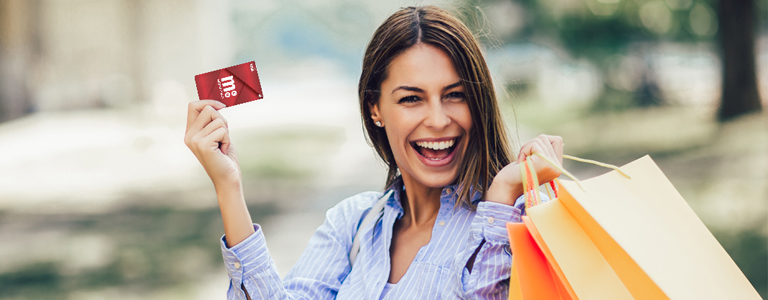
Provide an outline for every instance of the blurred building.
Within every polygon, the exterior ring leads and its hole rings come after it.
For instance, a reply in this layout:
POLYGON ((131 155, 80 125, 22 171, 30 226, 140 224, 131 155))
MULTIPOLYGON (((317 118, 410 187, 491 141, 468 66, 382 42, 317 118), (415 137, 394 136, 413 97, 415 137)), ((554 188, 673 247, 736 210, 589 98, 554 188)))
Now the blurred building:
POLYGON ((231 63, 233 48, 228 2, 207 0, 191 1, 167 0, 157 1, 99 0, 77 0, 67 1, 45 0, 1 0, 0 5, 0 75, 3 79, 0 85, 0 121, 16 118, 29 112, 104 107, 125 107, 152 99, 153 94, 163 93, 157 89, 173 87, 167 83, 185 83, 192 80, 191 74, 197 74, 231 63))

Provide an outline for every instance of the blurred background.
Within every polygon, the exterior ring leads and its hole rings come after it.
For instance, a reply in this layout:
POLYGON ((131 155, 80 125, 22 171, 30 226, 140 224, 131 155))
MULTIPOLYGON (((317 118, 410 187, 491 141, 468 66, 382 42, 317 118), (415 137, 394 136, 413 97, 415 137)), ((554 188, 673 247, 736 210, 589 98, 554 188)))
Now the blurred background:
MULTIPOLYGON (((265 99, 223 110, 240 156, 248 205, 255 221, 262 224, 273 256, 282 276, 293 265, 328 208, 347 196, 383 187, 386 171, 364 139, 355 92, 364 50, 376 27, 401 6, 435 4, 459 14, 482 42, 512 137, 517 146, 542 133, 564 136, 567 154, 622 165, 649 153, 765 299, 768 292, 768 157, 768 2, 760 0, 502 0, 476 1, 226 0, 0 0, 0 299, 224 299, 228 283, 219 248, 222 226, 213 187, 199 163, 183 143, 187 103, 197 99, 194 75, 254 60, 261 79, 265 99)), ((565 167, 583 179, 607 170, 568 162, 565 167)))

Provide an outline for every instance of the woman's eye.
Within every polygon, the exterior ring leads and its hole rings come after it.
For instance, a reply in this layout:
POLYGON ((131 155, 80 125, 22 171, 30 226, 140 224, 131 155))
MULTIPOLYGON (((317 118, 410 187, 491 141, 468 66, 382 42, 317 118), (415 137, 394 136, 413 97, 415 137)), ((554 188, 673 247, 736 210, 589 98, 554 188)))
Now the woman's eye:
POLYGON ((411 103, 419 101, 419 99, 417 96, 413 96, 407 96, 402 98, 397 102, 400 103, 411 103))
POLYGON ((466 97, 465 93, 461 92, 452 92, 448 94, 447 97, 448 98, 454 99, 461 100, 465 99, 466 97))

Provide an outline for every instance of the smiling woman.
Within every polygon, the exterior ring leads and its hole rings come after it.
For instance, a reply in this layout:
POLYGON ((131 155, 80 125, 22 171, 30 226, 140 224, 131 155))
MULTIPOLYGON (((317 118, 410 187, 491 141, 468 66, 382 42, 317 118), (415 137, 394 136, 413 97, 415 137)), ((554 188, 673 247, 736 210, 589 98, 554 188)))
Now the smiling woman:
MULTIPOLYGON (((465 186, 482 190, 489 185, 493 176, 510 162, 510 146, 499 111, 489 71, 478 44, 468 29, 459 20, 439 8, 429 6, 417 9, 404 9, 393 14, 374 34, 363 61, 363 72, 360 78, 359 89, 360 106, 364 124, 370 139, 380 156, 389 166, 387 186, 391 185, 397 176, 398 169, 391 148, 385 147, 389 131, 378 130, 375 126, 369 110, 377 108, 375 104, 380 102, 384 107, 394 99, 412 103, 421 110, 418 114, 428 113, 430 98, 426 98, 428 91, 430 97, 447 98, 449 105, 442 105, 451 112, 460 109, 467 114, 462 126, 465 135, 475 137, 465 139, 459 147, 470 152, 458 176, 451 176, 451 180, 458 179, 465 186), (426 86, 441 89, 427 91, 426 86), (470 128, 473 121, 481 126, 470 128)), ((468 187, 460 192, 460 199, 471 206, 469 191, 468 187)), ((461 161, 464 157, 456 157, 455 161, 461 161)))
MULTIPOLYGON (((343 200, 327 212, 325 221, 316 231, 300 259, 282 281, 267 250, 261 228, 252 222, 245 205, 237 157, 229 139, 226 122, 218 112, 224 106, 215 101, 201 100, 190 104, 185 142, 201 162, 215 186, 225 230, 221 246, 230 280, 228 299, 506 299, 511 260, 505 222, 520 222, 523 192, 518 163, 533 153, 540 153, 556 163, 562 160, 562 138, 543 135, 525 144, 513 163, 488 69, 477 42, 466 27, 454 16, 434 6, 403 8, 392 15, 377 29, 366 51, 359 86, 361 116, 370 142, 389 169, 384 192, 365 192, 343 200)), ((531 157, 540 182, 548 182, 560 175, 558 170, 537 157, 531 157)))
POLYGON ((456 178, 457 168, 467 148, 467 134, 472 128, 472 121, 463 86, 449 57, 437 47, 422 43, 409 48, 393 60, 388 71, 389 77, 381 83, 382 94, 376 103, 370 105, 371 119, 380 123, 383 128, 388 140, 390 148, 395 162, 404 176, 411 177, 429 186, 447 186, 456 178), (461 151, 452 151, 458 147, 461 151))

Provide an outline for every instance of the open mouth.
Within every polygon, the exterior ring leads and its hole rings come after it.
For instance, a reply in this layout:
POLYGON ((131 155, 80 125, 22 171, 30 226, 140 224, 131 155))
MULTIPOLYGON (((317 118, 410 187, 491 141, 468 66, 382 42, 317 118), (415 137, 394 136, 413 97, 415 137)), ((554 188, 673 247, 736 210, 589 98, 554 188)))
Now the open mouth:
POLYGON ((452 154, 456 147, 459 143, 461 137, 457 137, 449 140, 435 142, 423 141, 416 141, 410 143, 415 150, 420 155, 424 158, 430 161, 439 161, 444 159, 448 157, 452 154))

